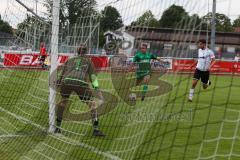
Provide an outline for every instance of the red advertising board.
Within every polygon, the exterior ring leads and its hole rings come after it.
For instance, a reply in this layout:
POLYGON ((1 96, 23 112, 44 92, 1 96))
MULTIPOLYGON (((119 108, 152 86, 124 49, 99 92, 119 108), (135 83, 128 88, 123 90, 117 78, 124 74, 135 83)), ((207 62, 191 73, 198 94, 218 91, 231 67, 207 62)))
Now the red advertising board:
POLYGON ((108 63, 109 59, 107 56, 92 56, 91 59, 96 68, 104 68, 108 67, 108 63))
MULTIPOLYGON (((39 54, 26 54, 6 53, 8 54, 4 54, 4 66, 8 67, 19 66, 28 66, 30 67, 39 66, 40 64, 38 57, 39 57, 39 54)), ((196 64, 197 61, 192 59, 170 59, 170 67, 167 68, 175 72, 192 72, 195 70, 196 64)), ((211 72, 220 73, 240 73, 240 62, 232 61, 215 61, 215 62, 211 68, 211 72)), ((97 69, 103 69, 109 66, 109 57, 105 56, 91 56, 91 59, 97 69)), ((60 65, 64 63, 68 60, 69 56, 65 55, 60 55, 58 58, 58 64, 60 65)), ((47 64, 49 64, 49 58, 47 58, 47 64)))
MULTIPOLYGON (((240 73, 240 62, 228 61, 217 61, 219 60, 215 61, 210 70, 212 72, 218 73, 216 72, 223 73, 240 73)), ((174 59, 172 65, 173 63, 173 71, 178 72, 190 72, 195 70, 196 66, 196 60, 184 59, 174 59)))
POLYGON ((183 59, 173 59, 172 65, 173 71, 179 72, 184 71, 189 71, 187 72, 192 71, 193 71, 195 70, 196 62, 195 60, 183 59))
POLYGON ((240 62, 223 61, 216 61, 211 68, 211 70, 209 71, 214 72, 221 72, 219 73, 226 72, 239 72, 240 66, 240 62))
MULTIPOLYGON (((4 57, 4 66, 39 66, 40 64, 39 58, 39 54, 14 54, 8 53, 10 54, 5 54, 4 57)), ((62 56, 62 55, 58 57, 58 64, 62 64, 65 63, 68 58, 68 56, 62 56)))
MULTIPOLYGON (((4 55, 4 66, 8 67, 19 66, 27 66, 31 67, 38 66, 40 65, 39 56, 39 54, 14 54, 8 53, 4 55)), ((96 67, 97 68, 104 68, 108 66, 108 57, 106 56, 91 56, 91 59, 96 67)), ((68 60, 69 56, 64 55, 60 55, 58 58, 58 64, 60 65, 64 63, 68 60)), ((49 57, 45 60, 48 61, 45 63, 49 64, 49 57)))

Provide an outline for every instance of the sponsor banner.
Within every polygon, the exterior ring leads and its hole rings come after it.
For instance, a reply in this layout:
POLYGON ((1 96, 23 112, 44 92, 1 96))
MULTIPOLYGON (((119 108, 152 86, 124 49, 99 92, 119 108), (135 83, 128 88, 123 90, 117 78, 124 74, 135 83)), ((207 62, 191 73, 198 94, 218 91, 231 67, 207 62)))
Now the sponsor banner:
MULTIPOLYGON (((28 54, 5 53, 0 55, 0 67, 2 63, 5 67, 19 67, 23 66, 27 67, 35 67, 40 66, 39 55, 38 53, 28 54)), ((195 70, 196 66, 196 60, 190 59, 181 59, 163 58, 164 63, 156 61, 157 60, 151 61, 152 69, 155 70, 167 69, 176 72, 192 72, 195 70)), ((113 67, 120 68, 124 67, 127 68, 133 63, 133 57, 119 56, 117 58, 117 56, 110 58, 108 56, 104 56, 90 55, 91 59, 93 63, 97 69, 104 69, 108 67, 110 63, 112 68, 113 67)), ((240 62, 234 61, 215 61, 214 65, 212 66, 210 71, 212 72, 227 73, 240 73, 240 62)), ((65 55, 59 55, 58 60, 58 64, 61 65, 65 63, 68 59, 71 56, 65 55)), ((45 61, 46 65, 50 65, 50 59, 48 56, 45 61)))
POLYGON ((107 56, 91 56, 91 59, 95 67, 99 69, 103 68, 107 68, 108 67, 108 63, 109 59, 107 56))
POLYGON ((233 67, 234 71, 238 73, 240 73, 240 62, 234 62, 233 67))
MULTIPOLYGON (((5 54, 4 57, 4 66, 10 67, 13 66, 30 66, 28 67, 34 66, 38 66, 40 65, 39 54, 13 54, 9 53, 11 54, 5 54)), ((66 62, 68 58, 68 56, 64 56, 60 55, 58 58, 58 64, 60 65, 66 62)), ((45 61, 46 61, 47 64, 49 64, 49 57, 47 57, 45 61)))
MULTIPOLYGON (((29 67, 35 67, 40 66, 39 54, 16 54, 6 53, 8 54, 4 54, 4 60, 3 62, 6 67, 22 66, 29 67)), ((96 67, 97 68, 103 68, 108 67, 108 57, 106 56, 91 56, 90 55, 91 59, 96 67)), ((58 60, 58 65, 62 65, 63 64, 68 60, 69 56, 63 55, 59 55, 58 60)), ((46 66, 47 65, 50 65, 50 57, 48 56, 45 61, 46 66)))
MULTIPOLYGON (((110 58, 111 63, 111 67, 123 68, 127 68, 131 66, 134 62, 133 61, 133 57, 126 57, 124 54, 123 56, 119 55, 120 56, 115 56, 110 58)), ((152 60, 151 62, 151 66, 153 70, 162 70, 163 68, 166 69, 170 69, 171 71, 172 67, 172 59, 170 58, 163 58, 162 61, 164 62, 160 62, 156 60, 152 60)))
MULTIPOLYGON (((215 61, 215 62, 212 66, 210 70, 212 72, 229 73, 240 73, 240 62, 232 61, 215 61)), ((178 72, 191 72, 195 70, 197 62, 196 60, 182 59, 174 59, 173 62, 173 71, 178 72)))
POLYGON ((4 63, 4 55, 0 50, 0 67, 3 67, 4 63))
POLYGON ((240 70, 239 71, 240 67, 240 62, 223 61, 216 61, 213 65, 210 70, 212 72, 239 72, 240 70))
POLYGON ((186 72, 194 71, 196 66, 196 62, 195 60, 179 59, 173 59, 173 71, 177 71, 175 72, 182 71, 188 71, 186 72))
POLYGON ((170 70, 174 69, 172 68, 173 64, 173 59, 171 58, 165 58, 162 60, 166 63, 164 63, 164 67, 170 70))

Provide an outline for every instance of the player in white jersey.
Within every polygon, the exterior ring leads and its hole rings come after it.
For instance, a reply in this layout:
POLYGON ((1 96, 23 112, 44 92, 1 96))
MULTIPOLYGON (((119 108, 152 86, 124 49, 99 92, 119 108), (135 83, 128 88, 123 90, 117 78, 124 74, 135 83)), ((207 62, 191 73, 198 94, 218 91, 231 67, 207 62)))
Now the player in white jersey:
POLYGON ((215 60, 215 56, 212 50, 208 49, 206 46, 206 40, 202 39, 198 42, 199 51, 198 49, 198 59, 196 69, 193 77, 192 86, 190 90, 188 101, 191 102, 192 102, 193 97, 194 93, 194 90, 200 78, 203 85, 203 89, 206 89, 210 84, 211 86, 211 82, 209 79, 209 71, 211 67, 212 62, 215 60))

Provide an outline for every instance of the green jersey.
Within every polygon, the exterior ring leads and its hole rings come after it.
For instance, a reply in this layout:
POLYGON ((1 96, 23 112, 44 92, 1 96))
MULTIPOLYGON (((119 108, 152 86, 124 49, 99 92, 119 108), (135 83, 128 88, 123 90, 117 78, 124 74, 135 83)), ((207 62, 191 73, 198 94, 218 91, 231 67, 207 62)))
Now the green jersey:
POLYGON ((137 64, 137 73, 136 71, 137 78, 141 78, 145 76, 150 74, 151 70, 151 59, 157 59, 157 56, 154 55, 148 52, 144 53, 143 53, 139 51, 135 54, 133 61, 137 64))
POLYGON ((77 57, 71 58, 64 64, 63 69, 61 76, 61 80, 64 84, 79 85, 87 85, 88 83, 93 81, 92 79, 92 75, 96 75, 96 73, 93 65, 90 58, 86 57, 79 56, 77 57))

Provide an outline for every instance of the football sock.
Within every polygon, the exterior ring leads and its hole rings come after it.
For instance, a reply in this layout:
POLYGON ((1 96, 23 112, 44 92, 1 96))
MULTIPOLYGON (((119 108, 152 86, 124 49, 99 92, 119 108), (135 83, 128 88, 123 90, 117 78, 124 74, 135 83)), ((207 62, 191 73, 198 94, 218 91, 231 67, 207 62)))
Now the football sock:
POLYGON ((60 106, 57 106, 57 126, 59 127, 61 124, 64 110, 64 107, 60 106))
POLYGON ((146 96, 145 95, 148 90, 148 85, 144 85, 143 88, 142 96, 146 96))
POLYGON ((92 119, 93 127, 94 129, 98 129, 98 122, 97 113, 97 109, 92 109, 91 112, 92 119))
POLYGON ((193 100, 192 99, 194 94, 194 89, 190 89, 189 95, 189 99, 193 100))

